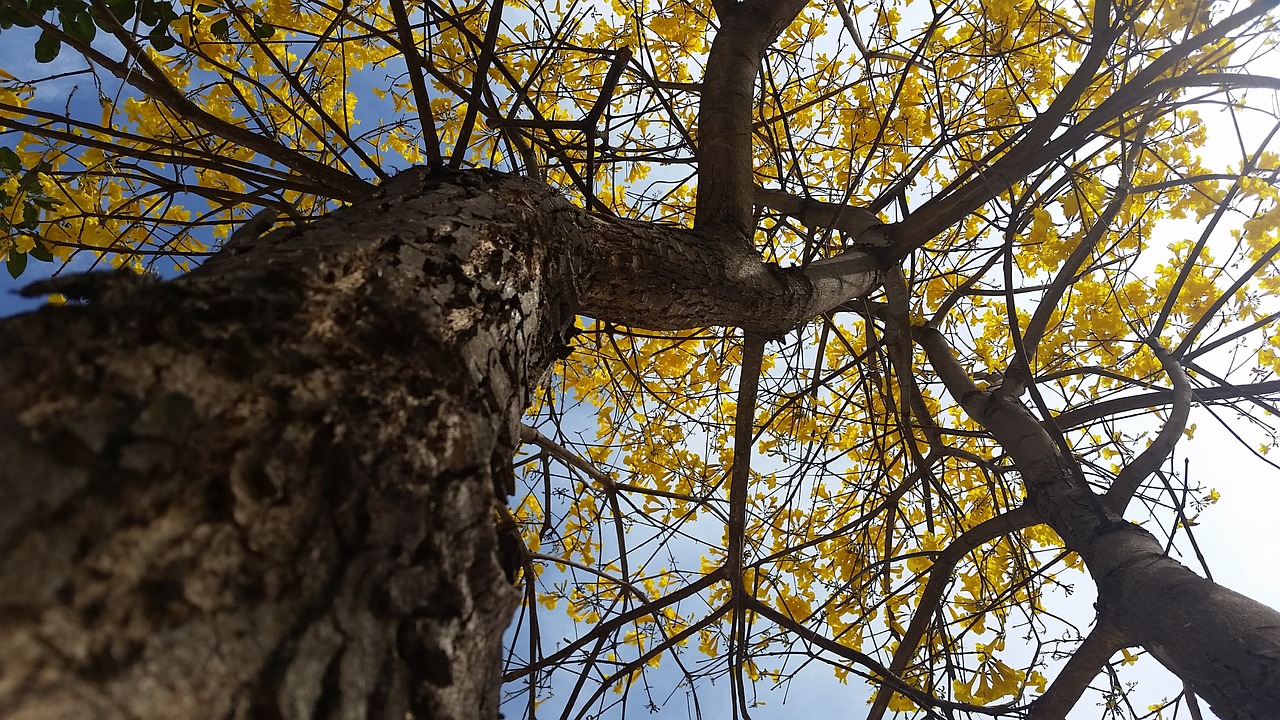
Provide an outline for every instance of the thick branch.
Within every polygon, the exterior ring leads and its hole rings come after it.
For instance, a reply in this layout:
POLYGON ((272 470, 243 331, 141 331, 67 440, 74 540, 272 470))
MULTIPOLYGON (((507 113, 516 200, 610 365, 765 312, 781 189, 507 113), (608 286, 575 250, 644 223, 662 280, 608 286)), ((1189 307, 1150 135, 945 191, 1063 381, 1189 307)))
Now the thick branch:
POLYGON ((918 337, 940 378, 969 414, 995 437, 1012 459, 1026 487, 1028 506, 1062 538, 1067 548, 1079 553, 1098 587, 1099 612, 1110 619, 1126 637, 1145 648, 1224 716, 1250 720, 1274 717, 1274 709, 1280 706, 1280 612, 1200 577, 1170 557, 1151 532, 1123 520, 1091 492, 1047 432, 1023 405, 1011 399, 1002 400, 975 390, 969 377, 953 358, 942 334, 923 328, 918 337))
POLYGON ((753 196, 755 204, 766 207, 796 219, 809 228, 822 227, 838 230, 844 235, 846 246, 855 244, 867 247, 881 247, 887 245, 887 238, 877 229, 883 225, 877 216, 864 208, 825 202, 810 198, 801 198, 783 191, 755 187, 753 196))
POLYGON ((583 314, 623 324, 654 329, 684 329, 712 325, 733 326, 770 335, 782 334, 800 323, 871 291, 880 280, 876 261, 865 253, 852 251, 802 269, 765 264, 747 240, 732 233, 714 233, 589 215, 560 201, 565 233, 583 240, 590 256, 584 263, 580 298, 583 314))
POLYGON ((698 143, 699 172, 695 226, 701 229, 721 228, 745 238, 754 237, 753 215, 754 163, 751 131, 756 80, 766 49, 805 6, 805 0, 783 0, 764 2, 754 1, 724 6, 719 14, 720 26, 709 53, 702 88, 699 112, 698 143))

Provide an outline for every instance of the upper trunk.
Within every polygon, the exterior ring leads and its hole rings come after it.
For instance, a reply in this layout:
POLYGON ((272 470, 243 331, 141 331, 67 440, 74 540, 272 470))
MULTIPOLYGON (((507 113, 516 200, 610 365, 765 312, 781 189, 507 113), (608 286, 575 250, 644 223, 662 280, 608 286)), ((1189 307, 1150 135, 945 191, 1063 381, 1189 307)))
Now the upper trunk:
POLYGON ((1012 393, 980 392, 952 357, 940 333, 925 328, 919 338, 934 368, 971 417, 981 423, 1008 453, 1025 485, 1028 505, 1037 519, 1055 530, 1067 547, 1080 555, 1097 586, 1099 616, 1123 633, 1126 645, 1141 645, 1211 704, 1220 717, 1242 720, 1274 719, 1280 704, 1280 612, 1199 576, 1169 556, 1150 532, 1125 520, 1090 488, 1044 427, 1012 393))

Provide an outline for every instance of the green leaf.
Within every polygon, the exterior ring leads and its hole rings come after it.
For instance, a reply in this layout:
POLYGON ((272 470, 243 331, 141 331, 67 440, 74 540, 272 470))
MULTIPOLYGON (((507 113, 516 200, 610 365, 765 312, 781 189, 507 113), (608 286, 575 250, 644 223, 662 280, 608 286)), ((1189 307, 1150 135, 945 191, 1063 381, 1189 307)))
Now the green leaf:
POLYGON ((54 262, 54 257, 51 252, 41 241, 37 239, 34 247, 26 254, 42 262, 54 262))
POLYGON ((156 26, 149 34, 149 38, 153 47, 157 50, 162 52, 170 49, 177 43, 167 34, 167 23, 156 26))
POLYGON ((24 253, 19 253, 10 251, 8 255, 6 264, 8 272, 12 278, 16 279, 20 277, 26 268, 27 264, 27 255, 24 253))
POLYGON ((223 41, 230 41, 228 20, 224 18, 215 22, 210 26, 210 30, 214 37, 223 41))
POLYGON ((140 20, 147 25, 155 25, 159 18, 157 7, 157 3, 152 0, 142 0, 138 4, 137 9, 137 13, 140 20))
POLYGON ((5 146, 0 146, 0 169, 12 174, 21 171, 22 167, 20 158, 12 148, 5 146))
POLYGON ((217 10, 217 5, 201 4, 196 6, 196 11, 202 13, 206 14, 217 10))
POLYGON ((268 39, 274 36, 276 32, 276 28, 270 24, 258 22, 255 18, 255 24, 253 30, 253 34, 260 39, 268 39))
POLYGON ((17 10, 11 3, 0 4, 0 30, 8 29, 18 22, 20 19, 18 15, 17 10))
POLYGON ((136 12, 136 6, 134 0, 108 0, 107 5, 115 19, 122 24, 133 18, 136 12))
POLYGON ((96 27, 90 13, 84 10, 77 12, 60 11, 60 18, 63 29, 69 36, 85 44, 90 44, 96 35, 96 27))
POLYGON ((40 212, 38 208, 30 203, 23 206, 23 218, 21 222, 17 224, 18 228, 26 230, 34 230, 39 226, 40 218, 40 212))
POLYGON ((61 40, 54 34, 47 29, 42 31, 40 36, 35 43, 35 58, 37 62, 42 63, 52 62, 56 58, 60 51, 61 47, 61 40))
POLYGON ((170 22, 178 17, 170 4, 151 0, 140 0, 138 7, 138 15, 144 24, 162 27, 167 31, 167 27, 170 22))

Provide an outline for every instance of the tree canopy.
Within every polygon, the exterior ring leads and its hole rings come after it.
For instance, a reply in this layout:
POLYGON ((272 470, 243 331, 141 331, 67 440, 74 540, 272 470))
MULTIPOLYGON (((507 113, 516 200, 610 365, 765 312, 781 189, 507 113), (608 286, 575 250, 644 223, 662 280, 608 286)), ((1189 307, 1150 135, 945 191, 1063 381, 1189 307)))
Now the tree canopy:
MULTIPOLYGON (((1229 419, 1243 452, 1264 457, 1277 444, 1276 403, 1280 398, 1280 215, 1276 43, 1275 3, 1195 0, 924 2, 642 0, 591 2, 329 0, 2 0, 0 38, 8 49, 0 75, 1 252, 13 277, 81 259, 161 273, 190 270, 234 236, 305 223, 359 201, 407 167, 494 169, 543 181, 607 225, 684 227, 748 240, 773 274, 793 266, 842 286, 838 300, 784 322, 676 316, 657 329, 624 313, 583 314, 565 338, 564 358, 531 394, 511 502, 494 520, 519 529, 521 607, 505 658, 506 715, 590 717, 687 704, 691 714, 750 716, 768 688, 814 672, 872 688, 871 716, 1063 718, 1091 682, 1102 689, 1107 717, 1196 717, 1195 688, 1149 708, 1127 705, 1124 667, 1152 644, 1109 618, 1063 618, 1054 607, 1107 553, 1078 546, 1074 525, 1049 522, 1049 483, 1080 483, 1096 516, 1111 513, 1141 525, 1169 552, 1195 559, 1194 517, 1219 497, 1174 454, 1197 406, 1229 419), (1035 479, 1050 454, 1076 479, 1035 479)), ((748 272, 724 254, 725 295, 748 272)), ((635 298, 661 315, 662 295, 635 298)))

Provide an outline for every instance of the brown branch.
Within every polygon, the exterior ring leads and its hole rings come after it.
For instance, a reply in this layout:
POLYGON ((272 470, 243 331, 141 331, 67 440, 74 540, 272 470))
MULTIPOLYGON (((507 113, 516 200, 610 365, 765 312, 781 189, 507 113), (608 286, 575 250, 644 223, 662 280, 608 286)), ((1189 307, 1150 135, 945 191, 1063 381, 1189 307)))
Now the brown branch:
POLYGON ((1109 34, 1095 40, 1084 60, 1052 105, 1053 115, 1046 111, 1019 142, 993 162, 987 164, 995 152, 974 165, 982 173, 953 190, 928 201, 902 222, 890 227, 894 239, 890 258, 904 257, 1041 166, 1077 150, 1096 137, 1099 130, 1147 100, 1162 93, 1200 84, 1232 86, 1273 86, 1279 81, 1227 74, 1180 75, 1163 80, 1159 79, 1196 50, 1221 39, 1239 27, 1265 16, 1280 0, 1262 0, 1168 50, 1137 73, 1095 108, 1052 140, 1048 140, 1077 99, 1093 81, 1093 74, 1110 51, 1115 36, 1109 34))
POLYGON ((806 642, 846 660, 870 669, 870 674, 854 670, 857 674, 884 685, 905 696, 922 708, 936 707, 953 710, 959 710, 998 717, 1008 712, 1012 704, 993 705, 982 707, 943 700, 922 691, 890 671, 871 656, 843 645, 801 624, 793 618, 771 607, 755 597, 747 597, 750 609, 772 621, 781 628, 799 637, 806 642))
POLYGON ((1139 128, 1130 153, 1125 153, 1120 182, 1113 196, 1080 242, 1060 268, 1045 293, 1027 325, 1022 341, 1029 367, 1033 367, 1039 344, 1057 305, 1067 290, 1077 279, 1076 275, 1104 236, 1119 213, 1127 199, 1134 168, 1141 153, 1148 123, 1144 123, 1139 128))
MULTIPOLYGON (((1274 312, 1249 324, 1197 348, 1183 356, 1185 361, 1192 361, 1197 357, 1251 333, 1275 322, 1280 319, 1280 312, 1274 312)), ((1272 248, 1280 248, 1280 243, 1272 248)), ((1246 277, 1250 274, 1246 272, 1246 277)))
POLYGON ((1116 514, 1122 515, 1141 483, 1157 469, 1173 451, 1183 432, 1189 415, 1193 394, 1190 381, 1179 362, 1157 341, 1153 340, 1149 344, 1173 384, 1173 409, 1169 417, 1150 446, 1124 467, 1105 494, 1104 501, 1116 514))
POLYGON ((782 0, 767 2, 753 1, 725 6, 719 14, 720 26, 708 55, 699 108, 698 146, 699 170, 695 227, 708 230, 722 229, 744 238, 753 238, 753 166, 752 123, 756 80, 765 51, 804 7, 805 0, 782 0))
POLYGON ((727 542, 725 568, 731 584, 732 610, 732 630, 730 634, 729 663, 739 676, 735 684, 741 690, 740 669, 747 660, 747 632, 743 598, 749 593, 743 585, 746 518, 754 434, 755 408, 766 337, 757 333, 744 333, 734 426, 734 444, 729 486, 729 513, 726 528, 727 542))
POLYGON ((533 560, 537 560, 564 565, 592 574, 600 578, 623 588, 638 599, 642 603, 648 603, 651 599, 642 590, 624 577, 617 577, 597 568, 563 557, 535 552, 529 552, 528 557, 533 560))
POLYGON ((989 394, 979 389, 969 374, 955 357, 948 342, 941 332, 934 328, 927 327, 916 328, 915 339, 926 352, 931 364, 950 394, 957 399, 970 415, 976 417, 981 413, 981 408, 989 394))
POLYGON ((483 43, 477 58, 477 65, 473 79, 471 91, 472 100, 467 105, 467 109, 449 163, 452 168, 460 168, 465 157, 465 152, 470 140, 479 108, 479 100, 487 80, 489 66, 494 56, 496 43, 501 25, 501 18, 505 0, 493 0, 490 10, 483 43))
POLYGON ((825 202, 810 198, 802 198, 780 190, 773 190, 755 186, 753 190, 753 200, 756 205, 763 206, 796 219, 809 228, 824 227, 838 230, 845 236, 845 245, 857 244, 872 247, 879 247, 887 244, 887 240, 882 233, 873 232, 883 225, 877 216, 864 208, 825 202))
MULTIPOLYGON (((723 604, 703 618, 685 627, 674 635, 664 638, 664 642, 656 643, 648 650, 642 653, 635 659, 623 665, 608 676, 601 679, 592 695, 581 703, 581 707, 588 708, 598 701, 602 695, 617 683, 627 678, 635 671, 646 667, 651 660, 671 648, 687 640, 719 619, 730 610, 730 604, 723 604)), ((566 708, 565 717, 569 714, 566 708)), ((690 674, 686 671, 686 677, 690 674)))
POLYGON ((1047 690, 1031 704, 1027 720, 1063 720, 1077 703, 1089 684, 1115 652, 1129 645, 1122 633, 1105 620, 1101 619, 1069 659, 1047 690))
POLYGON ((519 432, 521 441, 539 446, 563 463, 581 471, 607 489, 613 489, 617 484, 609 475, 585 460, 572 451, 557 443, 535 428, 522 424, 519 432))
MULTIPOLYGON (((1036 520, 1029 506, 1023 505, 989 519, 964 532, 935 557, 929 572, 929 579, 921 595, 910 623, 894 654, 888 669, 891 674, 900 677, 912 659, 930 624, 930 619, 942 601, 944 592, 952 580, 952 572, 963 557, 982 545, 1006 534, 1036 524, 1036 520)), ((896 690, 891 685, 883 685, 877 691, 866 720, 881 720, 896 690)))
POLYGON ((340 171, 307 157, 298 151, 278 144, 258 134, 216 117, 202 109, 171 84, 163 72, 134 40, 133 36, 119 24, 102 0, 91 0, 99 17, 145 73, 140 73, 133 67, 115 61, 87 45, 65 34, 58 27, 18 6, 17 11, 37 24, 44 30, 58 34, 62 42, 69 44, 91 62, 99 65, 126 83, 161 103, 179 117, 231 142, 258 152, 291 168, 301 175, 309 176, 325 186, 332 197, 353 201, 364 197, 373 190, 373 186, 360 178, 340 171))
MULTIPOLYGON (((1174 354, 1181 357, 1210 322, 1217 317, 1224 306, 1251 280, 1267 267, 1280 251, 1280 243, 1275 243, 1255 260, 1251 266, 1237 277, 1230 287, 1224 289, 1219 296, 1187 332, 1178 346, 1174 349, 1174 354)), ((1247 163, 1247 167, 1253 167, 1265 148, 1280 129, 1279 122, 1272 129, 1265 140, 1260 144, 1257 152, 1247 163)), ((1198 257, 1198 253, 1188 256, 1179 279, 1183 273, 1189 274, 1198 257)))
POLYGON ((612 494, 622 491, 692 503, 702 506, 713 512, 719 512, 717 508, 706 499, 654 488, 647 488, 615 481, 609 475, 590 463, 582 459, 578 454, 554 441, 535 428, 522 424, 520 430, 520 438, 522 442, 535 444, 553 457, 571 467, 581 471, 600 484, 604 489, 612 494))
MULTIPOLYGON (((255 165, 224 156, 191 154, 191 148, 174 142, 140 136, 112 128, 61 116, 31 108, 20 107, 0 102, 0 127, 26 132, 36 136, 110 151, 118 156, 159 163, 192 165, 220 172, 236 173, 236 177, 248 184, 294 190, 301 193, 316 193, 315 186, 305 182, 305 178, 281 172, 273 168, 255 165), (90 132, 100 133, 118 141, 112 142, 77 134, 47 126, 22 122, 2 113, 20 114, 82 128, 90 132), (154 150, 130 146, 126 142, 154 146, 154 150)), ((188 192, 200 192, 204 189, 191 187, 188 192)))
MULTIPOLYGON (((1080 427, 1104 418, 1135 410, 1150 409, 1175 402, 1175 392, 1171 388, 1154 392, 1103 401, 1066 411, 1056 416, 1059 426, 1064 430, 1080 427)), ((1246 385, 1192 389, 1193 401, 1199 404, 1210 404, 1222 400, 1245 399, 1280 394, 1280 379, 1246 385)))
MULTIPOLYGON (((1247 174, 1243 171, 1216 205, 1213 215, 1203 227, 1195 245, 1189 251, 1186 259, 1182 264, 1177 277, 1165 293, 1165 299, 1160 311, 1150 328, 1149 332, 1153 337, 1160 334, 1173 311, 1177 301, 1199 258, 1229 209, 1235 207, 1234 198, 1244 191, 1247 174)), ((1262 155, 1267 145, 1280 128, 1280 123, 1274 126, 1252 155, 1245 163, 1243 170, 1254 167, 1262 155)), ((1179 353, 1195 338, 1204 326, 1203 321, 1197 323, 1185 336, 1178 348, 1179 353)), ((1225 295, 1219 297, 1210 317, 1216 317, 1219 306, 1230 297, 1225 295)), ((1237 284, 1245 281, 1252 272, 1238 279, 1237 284)))
POLYGON ((513 681, 545 668, 560 665, 591 642, 607 636, 630 623, 694 595, 708 588, 725 577, 723 571, 716 570, 700 578, 691 584, 653 600, 648 604, 631 610, 599 623, 590 630, 552 655, 544 657, 540 662, 530 664, 504 674, 502 679, 504 683, 513 681))
POLYGON ((424 145, 430 167, 437 168, 443 165, 443 156, 428 93, 422 71, 423 62, 417 46, 403 0, 388 0, 393 14, 401 51, 404 55, 417 110, 424 135, 424 145))
MULTIPOLYGON (((253 32, 253 27, 245 17, 247 10, 243 6, 232 8, 232 13, 244 28, 254 44, 258 46, 262 54, 267 56, 280 75, 298 95, 321 119, 340 140, 383 182, 391 176, 357 143, 352 140, 347 129, 343 127, 299 81, 297 75, 288 69, 266 43, 253 32)), ((311 129, 338 161, 350 167, 344 160, 340 149, 330 144, 323 132, 311 129)), ((262 85, 255 79, 249 79, 260 87, 262 85)), ((202 53, 206 61, 213 61, 202 53)), ((226 83, 234 90, 234 83, 226 83)), ((243 77, 242 73, 235 74, 243 77)), ((280 104, 287 107, 286 103, 280 104)))

